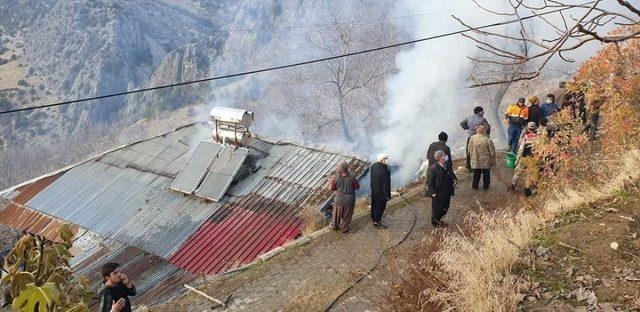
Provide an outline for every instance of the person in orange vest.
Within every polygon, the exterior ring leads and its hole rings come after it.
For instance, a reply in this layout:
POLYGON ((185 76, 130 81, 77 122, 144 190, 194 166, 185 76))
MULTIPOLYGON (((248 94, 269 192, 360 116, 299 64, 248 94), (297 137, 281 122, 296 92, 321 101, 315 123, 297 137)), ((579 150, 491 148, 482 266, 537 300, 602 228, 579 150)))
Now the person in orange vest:
POLYGON ((505 118, 509 125, 508 128, 508 138, 509 150, 515 153, 518 149, 518 142, 521 136, 522 128, 526 123, 529 117, 529 111, 525 104, 525 99, 521 97, 516 104, 510 105, 505 113, 505 118))

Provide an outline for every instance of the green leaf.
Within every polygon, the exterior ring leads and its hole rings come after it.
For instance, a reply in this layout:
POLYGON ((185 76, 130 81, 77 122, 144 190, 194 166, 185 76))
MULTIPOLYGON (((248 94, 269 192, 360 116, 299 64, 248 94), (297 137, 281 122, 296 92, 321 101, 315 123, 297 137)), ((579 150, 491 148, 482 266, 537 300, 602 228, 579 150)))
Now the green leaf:
POLYGON ((70 259, 73 257, 71 253, 68 250, 67 246, 66 246, 62 244, 56 244, 54 247, 56 252, 58 255, 60 257, 66 260, 70 259))
POLYGON ((73 237, 73 232, 71 227, 70 224, 64 224, 60 227, 59 232, 59 236, 66 242, 70 244, 73 237))
POLYGON ((23 272, 18 272, 8 276, 10 276, 12 287, 18 291, 21 291, 26 288, 27 285, 34 282, 35 278, 33 274, 30 272, 21 271, 23 272))
POLYGON ((36 304, 38 307, 38 311, 42 312, 54 310, 55 305, 60 303, 60 299, 59 294, 53 283, 47 283, 40 287, 34 286, 36 285, 32 283, 27 285, 25 290, 21 291, 18 297, 14 299, 12 306, 13 311, 30 312, 36 311, 36 304))

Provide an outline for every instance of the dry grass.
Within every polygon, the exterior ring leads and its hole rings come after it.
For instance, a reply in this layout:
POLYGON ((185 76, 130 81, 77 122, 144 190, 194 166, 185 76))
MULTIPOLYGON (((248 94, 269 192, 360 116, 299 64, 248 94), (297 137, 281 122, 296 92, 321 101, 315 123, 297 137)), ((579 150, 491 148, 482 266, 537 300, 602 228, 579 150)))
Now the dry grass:
POLYGON ((299 215, 303 222, 302 235, 306 235, 316 231, 324 227, 327 223, 327 222, 323 214, 319 212, 316 208, 312 207, 305 207, 301 210, 299 215))
POLYGON ((435 240, 428 245, 420 246, 412 255, 403 255, 405 263, 420 264, 411 266, 410 277, 396 280, 394 290, 387 300, 403 311, 423 311, 446 310, 469 311, 515 311, 519 298, 509 273, 510 269, 526 246, 530 244, 535 231, 546 221, 554 218, 556 214, 569 211, 590 203, 608 198, 631 186, 640 179, 640 150, 634 150, 627 153, 616 168, 609 182, 598 186, 584 186, 578 189, 570 189, 555 193, 552 198, 539 205, 537 210, 530 207, 518 209, 506 209, 497 213, 482 212, 468 216, 463 227, 456 231, 451 231, 445 235, 437 232, 435 240))
POLYGON ((366 197, 362 197, 357 199, 356 202, 354 209, 354 215, 360 213, 368 212, 371 208, 370 203, 370 198, 371 197, 367 196, 366 197))

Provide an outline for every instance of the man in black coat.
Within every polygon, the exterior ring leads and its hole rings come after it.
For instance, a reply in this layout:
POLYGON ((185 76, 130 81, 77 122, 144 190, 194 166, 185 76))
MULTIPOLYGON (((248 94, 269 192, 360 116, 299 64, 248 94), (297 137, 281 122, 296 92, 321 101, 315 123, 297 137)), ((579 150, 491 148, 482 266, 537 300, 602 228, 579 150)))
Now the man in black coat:
POLYGON ((371 191, 371 218, 374 226, 380 228, 384 228, 381 222, 382 216, 386 207, 387 201, 391 198, 390 181, 390 171, 388 168, 389 156, 383 153, 378 155, 378 161, 372 165, 370 169, 371 179, 370 183, 371 191))
POLYGON ((434 155, 437 150, 441 150, 445 152, 449 159, 447 162, 447 166, 451 168, 453 167, 451 154, 450 149, 446 144, 448 137, 447 133, 441 132, 438 136, 438 141, 431 143, 428 148, 427 155, 428 163, 430 167, 437 162, 434 157, 434 155))
POLYGON ((426 184, 427 189, 426 193, 432 200, 432 215, 431 222, 434 227, 444 227, 448 226, 442 219, 449 209, 451 196, 454 194, 454 188, 457 183, 457 178, 451 169, 446 165, 447 159, 446 152, 439 150, 434 153, 434 157, 438 162, 430 167, 428 172, 426 184))
POLYGON ((131 282, 126 274, 120 272, 120 265, 114 262, 110 262, 102 265, 101 270, 104 286, 99 294, 102 298, 100 311, 105 312, 131 312, 132 310, 129 296, 133 296, 136 295, 136 288, 131 282))

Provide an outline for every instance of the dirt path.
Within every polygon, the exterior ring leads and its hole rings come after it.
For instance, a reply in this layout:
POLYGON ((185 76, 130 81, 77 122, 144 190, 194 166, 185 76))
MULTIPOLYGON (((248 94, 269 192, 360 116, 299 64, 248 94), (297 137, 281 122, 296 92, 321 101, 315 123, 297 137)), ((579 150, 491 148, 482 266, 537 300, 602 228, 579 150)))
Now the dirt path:
MULTIPOLYGON (((341 293, 375 264, 382 251, 402 239, 415 221, 414 229, 400 248, 406 248, 418 242, 433 229, 430 223, 430 201, 413 191, 415 195, 405 198, 411 207, 396 199, 382 220, 390 227, 385 230, 375 229, 366 216, 355 222, 349 235, 333 232, 322 236, 303 246, 286 251, 270 260, 246 271, 221 278, 200 289, 216 298, 225 298, 232 294, 227 311, 322 311, 341 293)), ((470 210, 483 209, 500 209, 492 203, 500 203, 500 208, 518 198, 507 192, 507 186, 501 183, 494 171, 491 190, 473 191, 465 173, 459 176, 461 182, 452 201, 452 206, 445 219, 450 225, 450 230, 455 230, 455 224, 462 222, 463 218, 470 210)), ((336 311, 374 311, 378 309, 375 297, 383 293, 388 283, 384 279, 384 259, 370 275, 364 278, 361 283, 349 290, 332 308, 336 311)), ((150 310, 155 311, 197 311, 216 310, 209 301, 192 294, 188 294, 164 305, 150 310)), ((509 178, 512 170, 501 167, 496 170, 499 176, 509 178)))

